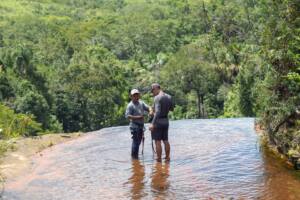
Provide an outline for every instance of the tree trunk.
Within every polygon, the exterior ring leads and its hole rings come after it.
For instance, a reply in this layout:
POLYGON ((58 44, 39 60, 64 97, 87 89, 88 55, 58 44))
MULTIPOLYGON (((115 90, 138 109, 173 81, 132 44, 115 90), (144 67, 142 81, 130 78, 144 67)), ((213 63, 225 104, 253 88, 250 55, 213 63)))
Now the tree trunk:
POLYGON ((203 103, 204 99, 204 95, 202 94, 198 91, 197 92, 197 101, 198 107, 197 105, 198 109, 198 118, 203 118, 204 116, 204 101, 203 103))
POLYGON ((202 114, 202 118, 206 118, 207 117, 205 112, 204 99, 204 95, 201 95, 201 100, 202 114))

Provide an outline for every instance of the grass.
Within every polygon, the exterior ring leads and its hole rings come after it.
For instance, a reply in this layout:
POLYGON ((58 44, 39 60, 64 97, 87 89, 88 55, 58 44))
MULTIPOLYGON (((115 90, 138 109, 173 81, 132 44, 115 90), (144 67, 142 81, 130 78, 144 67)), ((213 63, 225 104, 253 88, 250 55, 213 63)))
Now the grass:
POLYGON ((16 146, 14 144, 14 140, 0 140, 0 157, 4 155, 9 149, 14 150, 16 149, 16 146))

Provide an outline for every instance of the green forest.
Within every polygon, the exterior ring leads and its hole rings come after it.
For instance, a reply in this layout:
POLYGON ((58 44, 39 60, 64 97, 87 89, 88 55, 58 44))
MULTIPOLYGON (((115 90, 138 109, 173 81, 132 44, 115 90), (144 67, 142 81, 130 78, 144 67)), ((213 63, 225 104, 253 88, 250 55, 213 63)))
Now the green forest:
POLYGON ((299 63, 300 39, 300 0, 294 0, 87 0, 1 0, 0 5, 0 131, 2 139, 20 136, 29 136, 49 132, 67 132, 96 130, 104 127, 125 124, 124 112, 129 99, 129 89, 138 88, 143 92, 142 98, 150 105, 152 100, 149 91, 151 83, 156 82, 160 83, 165 91, 172 95, 176 103, 176 108, 171 115, 172 119, 242 117, 256 117, 269 134, 271 141, 289 149, 300 150, 300 67, 299 63))

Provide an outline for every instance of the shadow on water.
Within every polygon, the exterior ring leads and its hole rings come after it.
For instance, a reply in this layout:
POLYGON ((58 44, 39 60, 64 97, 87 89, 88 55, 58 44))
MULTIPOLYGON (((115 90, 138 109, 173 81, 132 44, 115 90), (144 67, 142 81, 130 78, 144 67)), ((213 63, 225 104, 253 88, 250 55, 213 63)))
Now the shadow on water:
POLYGON ((33 168, 30 172, 7 182, 3 196, 4 200, 45 200, 60 199, 69 200, 124 199, 257 199, 293 200, 300 199, 300 180, 295 176, 296 172, 288 168, 277 158, 260 147, 259 139, 254 130, 254 119, 249 118, 237 119, 191 120, 173 121, 170 125, 171 163, 158 163, 154 161, 149 133, 146 131, 146 140, 144 154, 139 160, 130 160, 130 145, 131 141, 128 127, 116 127, 104 129, 93 133, 68 143, 57 145, 43 152, 43 157, 37 156, 33 158, 33 168))

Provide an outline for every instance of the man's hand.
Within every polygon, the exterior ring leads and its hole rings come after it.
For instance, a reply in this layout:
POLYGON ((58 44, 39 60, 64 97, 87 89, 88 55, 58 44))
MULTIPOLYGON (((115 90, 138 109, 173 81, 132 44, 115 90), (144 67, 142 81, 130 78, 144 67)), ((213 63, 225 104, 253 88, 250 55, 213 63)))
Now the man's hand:
POLYGON ((154 111, 152 107, 150 107, 149 110, 149 115, 152 116, 154 115, 154 111))
POLYGON ((152 124, 150 124, 149 129, 151 131, 155 130, 154 129, 154 125, 152 124))

